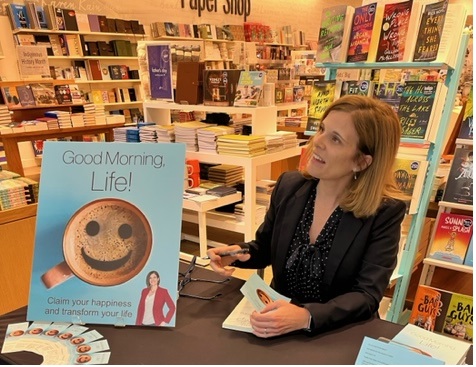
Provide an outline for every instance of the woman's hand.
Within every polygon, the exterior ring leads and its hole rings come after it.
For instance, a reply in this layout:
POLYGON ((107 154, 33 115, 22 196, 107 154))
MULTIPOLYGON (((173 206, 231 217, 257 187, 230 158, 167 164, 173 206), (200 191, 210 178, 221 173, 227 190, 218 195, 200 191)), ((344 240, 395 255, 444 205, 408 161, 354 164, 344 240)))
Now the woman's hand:
POLYGON ((260 312, 254 311, 251 316, 250 319, 254 334, 259 337, 266 338, 285 334, 297 330, 308 328, 309 319, 310 315, 308 310, 290 303, 283 300, 277 300, 265 306, 260 312))
POLYGON ((210 259, 210 265, 213 270, 219 274, 223 276, 231 276, 235 269, 233 268, 224 268, 229 265, 236 260, 242 261, 246 261, 250 258, 250 254, 240 254, 229 256, 219 256, 226 252, 231 252, 241 250, 241 247, 237 245, 231 245, 229 246, 220 247, 209 249, 207 252, 207 254, 210 259))

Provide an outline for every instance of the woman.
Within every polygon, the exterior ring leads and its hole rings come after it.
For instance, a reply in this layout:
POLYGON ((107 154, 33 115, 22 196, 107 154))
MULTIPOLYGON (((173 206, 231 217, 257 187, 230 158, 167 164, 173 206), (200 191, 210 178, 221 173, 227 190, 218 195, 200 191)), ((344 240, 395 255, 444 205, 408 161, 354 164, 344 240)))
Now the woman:
POLYGON ((226 266, 246 268, 263 268, 271 264, 273 275, 272 288, 293 300, 289 303, 279 299, 269 304, 261 311, 252 313, 250 321, 256 336, 269 337, 300 330, 316 333, 342 326, 349 323, 370 318, 378 311, 379 304, 396 263, 401 223, 405 213, 405 205, 394 182, 392 168, 400 140, 400 122, 391 107, 380 101, 360 96, 345 96, 335 101, 325 112, 318 130, 308 144, 305 167, 302 172, 286 172, 279 178, 273 191, 269 209, 263 223, 256 232, 256 239, 251 242, 208 250, 212 269, 225 276, 230 276, 234 269, 226 266), (249 248, 248 254, 220 257, 220 252, 236 250, 240 248, 249 248))
POLYGON ((175 305, 169 294, 167 289, 159 287, 160 281, 160 277, 157 271, 150 271, 147 276, 146 280, 147 288, 143 289, 141 295, 138 308, 136 322, 137 325, 149 325, 162 326, 168 324, 172 318, 175 312, 175 305), (167 312, 164 316, 164 306, 167 306, 167 312))

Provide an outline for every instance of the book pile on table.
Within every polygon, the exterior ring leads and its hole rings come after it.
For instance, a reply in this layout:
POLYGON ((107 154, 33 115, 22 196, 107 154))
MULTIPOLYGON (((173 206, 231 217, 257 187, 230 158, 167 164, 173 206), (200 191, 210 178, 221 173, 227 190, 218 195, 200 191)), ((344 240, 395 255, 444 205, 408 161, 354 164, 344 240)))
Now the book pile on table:
POLYGON ((284 139, 282 136, 276 135, 272 134, 274 135, 267 135, 265 136, 266 144, 266 153, 271 153, 279 151, 284 150, 284 139))
POLYGON ((234 133, 234 128, 231 126, 212 126, 201 129, 197 131, 198 144, 200 152, 211 152, 216 153, 217 149, 217 140, 218 136, 232 134, 234 133))
POLYGON ((71 121, 71 123, 73 127, 81 127, 85 125, 84 118, 84 113, 73 113, 70 115, 71 121))
POLYGON ((181 142, 186 144, 186 151, 198 151, 199 149, 198 143, 197 130, 209 127, 212 125, 198 121, 189 121, 191 122, 177 123, 174 124, 175 138, 175 142, 181 142))
POLYGON ((106 124, 106 117, 105 110, 104 106, 98 105, 99 104, 88 103, 83 106, 85 115, 83 117, 85 126, 94 125, 101 125, 106 124))
POLYGON ((217 150, 219 154, 233 155, 247 157, 252 157, 262 155, 266 153, 266 142, 264 136, 242 135, 222 135, 217 138, 217 150))
POLYGON ((139 128, 135 127, 119 127, 121 128, 117 128, 113 129, 114 141, 119 142, 140 142, 139 133, 139 128))
POLYGON ((219 186, 221 187, 218 187, 207 190, 206 194, 215 196, 222 197, 229 195, 235 194, 237 191, 236 187, 223 186, 219 186))
POLYGON ((266 135, 268 136, 279 136, 283 138, 283 143, 284 149, 295 147, 299 145, 297 137, 297 135, 295 132, 283 131, 279 131, 269 134, 266 135))
POLYGON ((10 113, 7 106, 5 105, 0 105, 0 135, 3 133, 7 133, 12 131, 10 127, 9 126, 12 122, 10 113))
POLYGON ((37 202, 38 196, 38 182, 28 178, 22 177, 16 173, 5 170, 0 170, 0 210, 4 210, 16 208, 37 202))
POLYGON ((55 118, 57 119, 57 123, 59 128, 71 128, 72 124, 71 120, 70 113, 65 111, 46 111, 44 115, 47 117, 55 118))
POLYGON ((241 181, 243 177, 243 167, 235 165, 224 164, 220 164, 209 168, 208 173, 208 179, 213 182, 222 183, 226 186, 232 186, 237 183, 241 181))

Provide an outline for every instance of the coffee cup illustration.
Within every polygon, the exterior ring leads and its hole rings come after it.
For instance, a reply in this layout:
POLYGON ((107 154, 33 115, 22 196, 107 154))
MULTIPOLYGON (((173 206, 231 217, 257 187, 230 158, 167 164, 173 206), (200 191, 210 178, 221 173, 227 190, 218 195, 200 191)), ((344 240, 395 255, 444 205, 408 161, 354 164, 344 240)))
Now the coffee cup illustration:
POLYGON ((63 237, 63 252, 65 260, 45 272, 41 278, 47 288, 51 288, 74 276, 90 284, 100 286, 112 286, 124 283, 140 273, 148 260, 152 247, 152 230, 146 217, 137 207, 126 201, 115 198, 103 198, 85 204, 74 213, 66 225, 63 237))

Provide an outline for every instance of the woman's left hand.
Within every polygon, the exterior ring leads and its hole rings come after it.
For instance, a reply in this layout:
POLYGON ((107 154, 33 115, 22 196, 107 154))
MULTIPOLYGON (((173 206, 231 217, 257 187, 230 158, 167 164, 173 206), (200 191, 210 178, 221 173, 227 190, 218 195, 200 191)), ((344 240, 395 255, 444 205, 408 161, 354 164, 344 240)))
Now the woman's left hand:
POLYGON ((253 332, 257 337, 267 338, 288 333, 297 330, 303 329, 308 327, 309 317, 309 311, 302 307, 297 306, 283 300, 277 300, 267 305, 260 311, 254 311, 250 318, 251 324, 253 328, 253 332))

